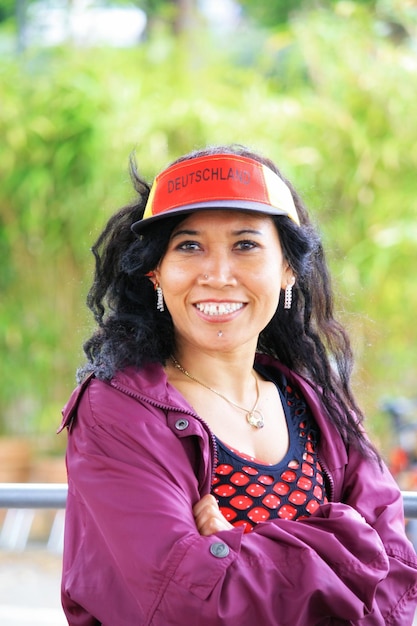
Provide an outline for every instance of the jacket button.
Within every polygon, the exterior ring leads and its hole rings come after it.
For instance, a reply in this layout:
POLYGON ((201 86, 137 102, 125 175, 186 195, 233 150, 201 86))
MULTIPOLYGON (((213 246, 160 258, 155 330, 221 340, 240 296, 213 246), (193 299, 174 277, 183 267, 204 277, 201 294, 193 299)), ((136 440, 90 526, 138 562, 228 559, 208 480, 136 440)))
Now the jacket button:
POLYGON ((175 426, 176 429, 181 431, 186 429, 189 425, 189 421, 186 419, 180 419, 176 421, 175 426))
POLYGON ((211 554, 217 558, 224 558, 228 556, 230 550, 229 549, 228 545, 222 542, 216 542, 212 544, 211 543, 210 550, 211 554))

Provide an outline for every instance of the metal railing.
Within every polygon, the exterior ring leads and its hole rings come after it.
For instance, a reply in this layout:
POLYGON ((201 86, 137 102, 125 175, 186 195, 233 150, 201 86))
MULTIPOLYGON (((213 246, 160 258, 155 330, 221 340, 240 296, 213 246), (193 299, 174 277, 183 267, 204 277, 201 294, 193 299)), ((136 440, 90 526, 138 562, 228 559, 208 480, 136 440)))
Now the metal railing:
POLYGON ((67 495, 67 485, 64 483, 0 483, 0 508, 12 509, 43 509, 47 508, 56 509, 65 508, 67 495))
POLYGON ((57 553, 62 553, 64 534, 65 509, 67 496, 67 485, 51 483, 0 483, 0 509, 5 509, 5 515, 3 521, 0 525, 0 550, 23 552, 36 534, 32 532, 34 526, 36 530, 36 521, 43 520, 43 532, 41 544, 45 544, 46 550, 57 553), (51 509, 50 513, 41 513, 46 509, 51 509))
MULTIPOLYGON (((44 508, 58 509, 65 508, 67 493, 67 484, 33 483, 0 483, 0 508, 4 508, 9 509, 14 508, 18 509, 33 508, 39 509, 44 508)), ((410 518, 417 519, 417 491, 403 491, 404 510, 406 518, 410 518)))
POLYGON ((417 519, 417 492, 409 491, 403 491, 402 493, 403 497, 405 518, 409 519, 417 519))
MULTIPOLYGON (((25 550, 31 537, 31 529, 36 514, 40 515, 42 509, 50 509, 55 511, 53 520, 46 543, 47 550, 58 553, 62 553, 64 536, 65 509, 67 496, 67 484, 33 483, 0 483, 0 508, 5 510, 6 514, 0 529, 0 550, 21 551, 25 550)), ((406 519, 417 519, 417 492, 402 491, 406 519)), ((415 529, 412 533, 416 535, 411 541, 417 546, 417 535, 415 529)))

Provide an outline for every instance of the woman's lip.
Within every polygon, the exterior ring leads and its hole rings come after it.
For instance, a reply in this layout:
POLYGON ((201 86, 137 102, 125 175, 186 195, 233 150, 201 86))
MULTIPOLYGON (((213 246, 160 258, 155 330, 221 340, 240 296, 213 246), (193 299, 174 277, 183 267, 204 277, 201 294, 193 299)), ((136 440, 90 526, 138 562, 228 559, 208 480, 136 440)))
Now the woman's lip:
POLYGON ((194 305, 200 313, 212 317, 217 317, 229 315, 235 313, 239 311, 245 306, 245 302, 227 301, 223 301, 219 302, 213 301, 202 301, 194 303, 194 305))

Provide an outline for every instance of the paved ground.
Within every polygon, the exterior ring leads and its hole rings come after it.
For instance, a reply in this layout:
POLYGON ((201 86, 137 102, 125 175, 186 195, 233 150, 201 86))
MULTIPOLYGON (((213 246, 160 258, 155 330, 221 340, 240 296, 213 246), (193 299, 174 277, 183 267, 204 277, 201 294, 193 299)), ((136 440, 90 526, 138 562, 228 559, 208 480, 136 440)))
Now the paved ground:
POLYGON ((63 614, 60 603, 60 586, 61 556, 49 553, 44 549, 32 548, 21 553, 9 552, 0 552, 0 626, 67 626, 67 622, 63 614))

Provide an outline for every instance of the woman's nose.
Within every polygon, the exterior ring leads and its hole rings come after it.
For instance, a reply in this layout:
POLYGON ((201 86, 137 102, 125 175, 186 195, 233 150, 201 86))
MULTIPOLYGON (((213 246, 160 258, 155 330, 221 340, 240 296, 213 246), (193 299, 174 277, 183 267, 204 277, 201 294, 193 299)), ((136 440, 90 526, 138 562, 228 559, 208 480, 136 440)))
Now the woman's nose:
POLYGON ((233 265, 227 257, 226 255, 211 255, 209 258, 205 259, 204 268, 203 272, 200 278, 200 283, 219 288, 228 285, 232 285, 236 283, 236 279, 233 265))

